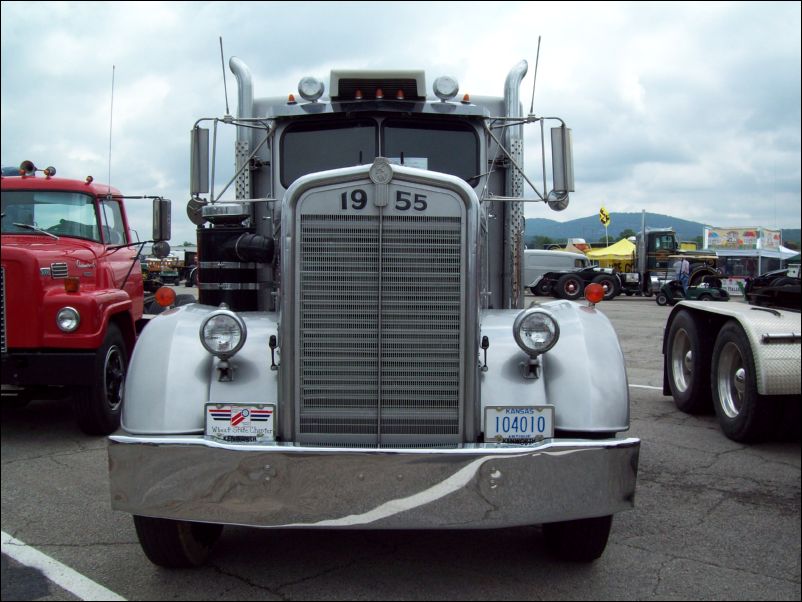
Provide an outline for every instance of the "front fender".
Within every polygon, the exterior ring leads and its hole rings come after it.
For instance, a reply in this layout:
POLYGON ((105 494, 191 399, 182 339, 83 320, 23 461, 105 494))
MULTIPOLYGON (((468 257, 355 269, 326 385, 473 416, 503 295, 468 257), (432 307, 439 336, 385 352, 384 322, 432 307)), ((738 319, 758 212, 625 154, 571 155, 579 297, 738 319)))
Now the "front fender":
POLYGON ((500 310, 482 312, 482 334, 487 335, 490 341, 488 352, 488 370, 482 373, 482 406, 538 404, 554 404, 557 429, 571 431, 598 432, 623 431, 629 429, 629 393, 624 358, 616 333, 607 317, 597 309, 573 302, 561 300, 538 304, 554 316, 560 326, 560 339, 554 347, 540 357, 541 364, 540 377, 536 380, 524 379, 519 365, 528 358, 514 340, 512 326, 518 311, 500 310))
POLYGON ((277 372, 270 370, 269 336, 277 332, 275 315, 263 313, 241 313, 248 331, 245 345, 229 362, 234 372, 233 381, 222 383, 218 380, 218 360, 207 352, 200 342, 199 331, 202 321, 218 307, 195 304, 191 304, 166 311, 150 321, 140 335, 132 357, 126 382, 121 422, 123 430, 131 434, 148 434, 157 435, 202 433, 204 429, 205 403, 212 401, 221 403, 244 402, 277 403, 277 372))

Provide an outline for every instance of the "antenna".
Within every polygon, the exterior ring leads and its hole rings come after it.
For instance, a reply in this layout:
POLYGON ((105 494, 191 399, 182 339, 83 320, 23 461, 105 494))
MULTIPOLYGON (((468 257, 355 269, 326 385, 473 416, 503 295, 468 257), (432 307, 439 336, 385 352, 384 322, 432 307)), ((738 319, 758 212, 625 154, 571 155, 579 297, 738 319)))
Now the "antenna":
POLYGON ((222 36, 219 37, 220 45, 221 61, 221 65, 223 73, 223 78, 224 88, 226 107, 226 113, 227 117, 230 114, 227 93, 226 77, 224 59, 222 36))
POLYGON ((112 140, 113 111, 114 86, 115 78, 115 65, 113 65, 112 72, 111 101, 110 113, 109 140, 108 167, 108 196, 111 196, 111 162, 112 140))
POLYGON ((538 36, 538 43, 537 50, 535 67, 534 71, 533 86, 531 102, 529 114, 533 114, 534 99, 536 82, 538 65, 539 59, 539 52, 540 48, 541 36, 538 36))

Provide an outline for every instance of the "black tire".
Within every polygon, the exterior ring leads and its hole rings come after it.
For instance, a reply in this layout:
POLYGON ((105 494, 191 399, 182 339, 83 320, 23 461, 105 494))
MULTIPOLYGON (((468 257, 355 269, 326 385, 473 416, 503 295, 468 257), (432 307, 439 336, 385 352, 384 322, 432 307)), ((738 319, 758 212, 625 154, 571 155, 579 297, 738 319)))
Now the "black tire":
POLYGON ((601 274, 593 278, 592 282, 597 283, 602 285, 605 291, 603 299, 605 300, 609 300, 613 299, 620 294, 621 287, 618 278, 615 276, 607 274, 601 274))
POLYGON ((223 528, 222 524, 201 523, 146 517, 134 515, 133 519, 140 544, 147 558, 156 565, 168 568, 189 568, 199 566, 205 563, 221 535, 223 528))
POLYGON ((544 524, 543 529, 544 539, 549 550, 561 559, 576 562, 590 562, 599 558, 605 550, 609 536, 613 515, 606 516, 544 524))
POLYGON ((128 365, 128 354, 124 340, 118 327, 113 323, 109 323, 104 341, 100 348, 96 351, 92 386, 78 389, 74 396, 73 407, 77 424, 82 431, 89 435, 108 435, 119 428, 124 383, 128 365))
POLYGON ((779 406, 774 398, 758 395, 754 358, 748 338, 740 325, 734 321, 729 321, 719 332, 713 351, 710 382, 714 407, 721 429, 728 438, 740 442, 753 442, 767 438, 777 424, 779 406))
POLYGON ((661 306, 665 306, 667 305, 669 301, 667 295, 661 291, 661 292, 657 294, 656 299, 656 301, 657 305, 661 306))
POLYGON ((539 296, 550 296, 553 291, 553 286, 550 280, 541 279, 535 286, 531 289, 534 295, 539 296))
POLYGON ((687 311, 680 311, 671 324, 665 350, 665 360, 667 380, 677 408, 686 413, 693 414, 710 413, 711 393, 707 376, 709 372, 711 357, 711 343, 700 336, 698 327, 691 313, 687 311))
POLYGON ((708 293, 703 294, 699 295, 698 300, 703 301, 711 301, 712 299, 712 295, 708 293))
POLYGON ((578 276, 574 274, 565 274, 559 278, 554 288, 555 295, 560 298, 570 300, 575 300, 581 298, 584 290, 584 281, 578 276))

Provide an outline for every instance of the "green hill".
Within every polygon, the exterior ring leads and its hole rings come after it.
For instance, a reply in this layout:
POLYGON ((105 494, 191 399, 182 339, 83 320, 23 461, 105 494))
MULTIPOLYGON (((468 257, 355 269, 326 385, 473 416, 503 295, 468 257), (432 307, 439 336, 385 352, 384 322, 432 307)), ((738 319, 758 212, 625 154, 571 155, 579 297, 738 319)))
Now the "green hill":
MULTIPOLYGON (((581 238, 593 242, 605 239, 605 228, 601 224, 597 214, 588 217, 562 222, 541 218, 526 219, 525 232, 525 239, 528 240, 535 236, 546 236, 557 241, 563 241, 567 238, 581 238)), ((673 227, 677 233, 679 240, 692 241, 703 235, 705 224, 661 214, 645 213, 645 225, 652 228, 673 227)), ((635 212, 630 213, 611 213, 611 221, 607 230, 611 244, 618 240, 619 234, 627 229, 637 232, 641 230, 642 214, 635 212)), ((783 229, 783 241, 795 242, 799 246, 800 238, 800 229, 783 229)))

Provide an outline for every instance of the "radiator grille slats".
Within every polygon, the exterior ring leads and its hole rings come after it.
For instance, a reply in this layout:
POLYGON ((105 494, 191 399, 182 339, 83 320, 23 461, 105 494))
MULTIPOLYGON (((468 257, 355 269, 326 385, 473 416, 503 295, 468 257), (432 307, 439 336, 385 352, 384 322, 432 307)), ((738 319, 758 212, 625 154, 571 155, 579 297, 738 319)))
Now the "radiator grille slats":
POLYGON ((303 214, 299 225, 299 355, 300 397, 298 407, 299 442, 341 445, 415 444, 438 445, 459 443, 461 435, 461 357, 463 225, 461 217, 397 216, 359 215, 355 216, 303 214))

